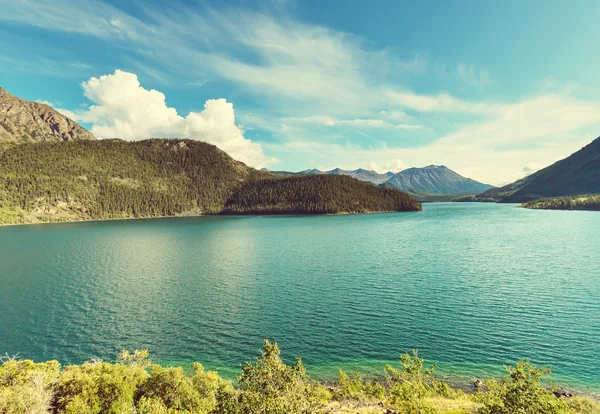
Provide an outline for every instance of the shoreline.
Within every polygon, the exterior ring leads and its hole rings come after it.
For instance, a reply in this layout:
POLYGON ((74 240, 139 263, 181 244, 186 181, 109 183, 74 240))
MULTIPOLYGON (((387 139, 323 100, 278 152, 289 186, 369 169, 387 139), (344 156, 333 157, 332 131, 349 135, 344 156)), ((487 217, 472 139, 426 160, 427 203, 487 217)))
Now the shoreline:
POLYGON ((73 220, 53 221, 44 221, 28 223, 0 223, 0 227, 34 226, 41 225, 68 224, 73 223, 96 223, 115 221, 128 221, 147 220, 162 219, 185 218, 214 217, 258 217, 262 216, 269 217, 300 216, 304 216, 308 217, 315 216, 345 216, 362 215, 381 214, 404 213, 418 213, 424 211, 424 209, 415 211, 380 211, 358 212, 322 213, 284 213, 270 214, 266 213, 248 214, 195 214, 185 215, 187 214, 168 216, 144 217, 126 217, 118 218, 73 220))

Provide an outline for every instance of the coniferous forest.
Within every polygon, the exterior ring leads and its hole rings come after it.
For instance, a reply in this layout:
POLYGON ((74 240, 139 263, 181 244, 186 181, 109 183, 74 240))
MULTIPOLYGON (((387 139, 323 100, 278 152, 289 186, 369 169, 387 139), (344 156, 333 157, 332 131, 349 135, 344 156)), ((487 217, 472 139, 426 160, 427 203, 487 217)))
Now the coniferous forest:
POLYGON ((278 178, 267 172, 259 171, 233 159, 213 145, 191 140, 166 140, 156 139, 134 142, 113 139, 97 141, 43 142, 10 146, 0 153, 0 224, 174 216, 229 213, 243 214, 326 213, 358 213, 378 211, 419 211, 422 206, 406 194, 395 190, 383 189, 346 177, 320 177, 278 178))

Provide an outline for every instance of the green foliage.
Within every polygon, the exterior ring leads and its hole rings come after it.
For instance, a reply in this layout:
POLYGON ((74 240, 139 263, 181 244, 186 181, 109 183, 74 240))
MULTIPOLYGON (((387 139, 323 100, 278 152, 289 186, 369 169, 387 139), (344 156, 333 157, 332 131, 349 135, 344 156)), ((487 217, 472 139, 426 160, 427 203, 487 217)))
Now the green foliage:
POLYGON ((525 414, 544 413, 551 414, 568 412, 565 404, 554 396, 551 391, 543 387, 541 382, 543 377, 550 379, 551 373, 548 369, 535 367, 528 361, 521 361, 514 367, 505 367, 510 375, 500 380, 491 380, 485 383, 488 390, 480 396, 483 406, 480 410, 479 414, 511 414, 516 413, 525 414))
POLYGON ((360 376, 353 376, 351 377, 340 369, 339 371, 337 388, 335 389, 334 396, 337 400, 351 400, 364 401, 372 399, 375 399, 380 401, 386 399, 385 388, 380 382, 363 380, 360 376))
POLYGON ((597 211, 600 210, 600 195, 575 195, 571 196, 548 198, 544 198, 521 204, 521 207, 532 209, 566 210, 593 210, 597 211))
POLYGON ((387 211, 416 211, 421 210, 421 205, 406 193, 394 189, 382 188, 342 175, 312 175, 304 176, 286 177, 247 181, 239 191, 235 192, 225 205, 224 214, 287 214, 291 213, 314 214, 359 213, 387 211))
POLYGON ((411 413, 424 414, 438 412, 428 399, 437 395, 447 396, 449 393, 449 387, 444 387, 441 382, 437 381, 434 377, 436 366, 434 365, 428 368, 424 368, 424 359, 420 358, 418 354, 418 350, 414 349, 411 354, 406 353, 400 357, 400 369, 397 369, 388 364, 385 369, 386 378, 390 388, 390 399, 391 403, 397 406, 402 413, 411 413))
POLYGON ((237 395, 237 412, 248 413, 282 414, 287 413, 317 413, 321 404, 315 385, 309 382, 308 376, 300 358, 297 358, 295 364, 291 366, 285 365, 280 356, 280 350, 277 344, 265 340, 261 358, 256 358, 253 364, 248 362, 242 366, 242 373, 238 379, 240 391, 237 395))
POLYGON ((572 413, 585 414, 600 414, 600 403, 590 398, 579 396, 573 397, 565 400, 566 405, 572 413))
POLYGON ((549 370, 539 369, 527 362, 521 361, 514 367, 507 367, 509 375, 501 379, 486 381, 484 390, 473 396, 454 390, 447 384, 435 379, 435 366, 426 367, 416 350, 401 357, 399 368, 385 367, 385 381, 365 381, 361 377, 349 375, 340 370, 338 382, 331 393, 323 386, 310 380, 300 359, 288 366, 281 358, 278 345, 265 340, 262 356, 243 365, 236 387, 229 381, 224 380, 215 372, 205 371, 200 363, 193 364, 190 373, 180 368, 163 367, 149 362, 147 351, 123 352, 114 364, 98 361, 62 368, 57 362, 36 363, 27 360, 19 361, 14 358, 0 358, 0 414, 76 413, 80 414, 107 413, 156 414, 205 414, 362 413, 379 413, 387 408, 406 414, 438 413, 451 414, 538 414, 600 414, 600 404, 592 399, 579 396, 560 400, 542 385, 542 379, 550 374, 549 370))
POLYGON ((420 209, 420 205, 407 195, 398 191, 381 189, 348 177, 305 177, 289 180, 279 180, 269 173, 255 170, 233 159, 213 145, 191 140, 153 140, 130 142, 115 140, 54 142, 14 145, 0 152, 0 224, 125 218, 158 217, 181 215, 218 214, 225 209, 227 213, 326 213, 410 210, 420 209))
POLYGON ((51 361, 44 363, 35 363, 29 360, 18 361, 13 358, 7 358, 0 367, 0 413, 17 413, 24 412, 34 414, 47 413, 50 409, 53 396, 52 388, 58 380, 60 373, 60 364, 56 361, 51 361))
POLYGON ((74 414, 79 413, 111 413, 115 414, 130 411, 134 404, 134 396, 137 389, 148 377, 146 370, 142 367, 135 364, 128 365, 107 363, 100 361, 96 361, 77 366, 69 366, 65 368, 55 389, 56 403, 57 409, 61 412, 74 414))

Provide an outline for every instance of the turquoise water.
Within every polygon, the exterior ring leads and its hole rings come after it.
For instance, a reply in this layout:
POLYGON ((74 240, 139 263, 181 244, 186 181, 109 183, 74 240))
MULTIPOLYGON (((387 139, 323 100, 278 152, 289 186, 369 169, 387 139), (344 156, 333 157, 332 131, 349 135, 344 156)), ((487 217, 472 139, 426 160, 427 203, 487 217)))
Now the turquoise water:
POLYGON ((399 354, 416 347, 427 360, 437 361, 444 374, 462 373, 466 379, 497 373, 501 366, 525 358, 552 367, 557 381, 576 387, 600 390, 600 213, 525 210, 498 204, 442 203, 425 205, 425 212, 346 216, 210 217, 41 225, 0 228, 0 351, 38 360, 57 359, 64 363, 79 363, 94 357, 112 360, 121 349, 149 348, 154 361, 185 365, 196 360, 230 375, 257 353, 265 337, 279 342, 287 359, 301 354, 312 375, 323 379, 337 375, 337 366, 365 373, 380 372, 385 363, 397 361, 399 354))

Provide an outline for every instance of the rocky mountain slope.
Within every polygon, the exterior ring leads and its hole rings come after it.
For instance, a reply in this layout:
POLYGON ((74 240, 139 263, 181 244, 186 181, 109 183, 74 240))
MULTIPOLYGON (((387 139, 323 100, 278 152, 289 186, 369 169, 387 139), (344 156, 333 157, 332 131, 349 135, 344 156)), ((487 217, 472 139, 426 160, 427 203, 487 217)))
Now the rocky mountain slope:
POLYGON ((582 194, 600 194, 600 137, 591 143, 570 156, 509 185, 487 191, 475 197, 477 201, 524 202, 546 197, 555 197, 582 194))
POLYGON ((481 183, 470 178, 466 178, 444 166, 431 165, 423 168, 410 168, 397 173, 382 185, 383 187, 400 189, 417 193, 436 194, 456 194, 479 193, 493 188, 493 186, 481 183))
POLYGON ((0 144, 50 141, 62 141, 95 140, 96 138, 88 131, 75 122, 49 106, 41 103, 26 101, 12 95, 0 86, 0 144))

